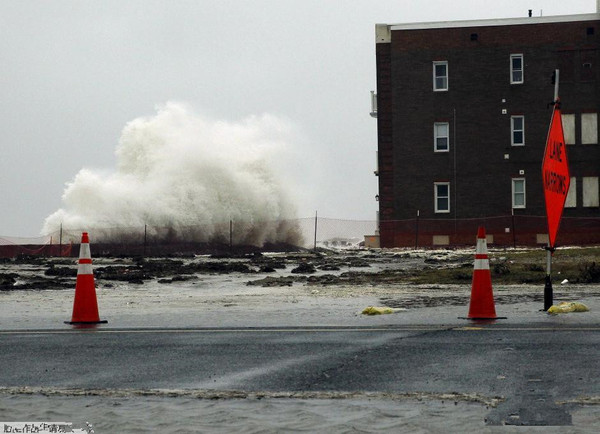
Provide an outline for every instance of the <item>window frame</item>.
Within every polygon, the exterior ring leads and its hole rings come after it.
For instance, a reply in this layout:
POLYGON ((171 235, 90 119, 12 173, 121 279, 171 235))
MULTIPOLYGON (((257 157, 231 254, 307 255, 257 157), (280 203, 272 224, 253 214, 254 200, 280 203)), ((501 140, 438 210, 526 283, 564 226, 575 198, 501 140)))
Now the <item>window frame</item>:
POLYGON ((437 215, 442 213, 446 214, 450 213, 450 182, 434 182, 434 211, 437 215), (447 209, 440 209, 438 206, 438 200, 443 198, 447 198, 447 209), (437 188, 442 186, 447 186, 447 196, 440 196, 437 188))
POLYGON ((526 179, 523 177, 516 177, 511 179, 511 200, 513 209, 526 209, 526 179), (516 182, 522 182, 523 187, 523 191, 518 193, 523 195, 523 204, 517 205, 515 200, 516 196, 516 182))
POLYGON ((448 61, 433 61, 433 92, 443 92, 448 91, 449 87, 449 74, 448 61), (445 76, 438 76, 444 80, 445 87, 439 87, 438 89, 437 82, 436 67, 440 65, 445 65, 445 76))
POLYGON ((510 84, 524 84, 524 57, 522 53, 514 53, 510 55, 510 84), (513 59, 520 59, 520 69, 515 69, 513 66, 513 59), (521 75, 520 80, 514 80, 514 72, 520 72, 521 75))
POLYGON ((585 112, 581 114, 581 145, 598 145, 598 114, 595 112, 585 112))
POLYGON ((561 113, 563 117, 561 117, 564 136, 566 146, 567 145, 576 145, 576 115, 573 113, 561 113))
POLYGON ((592 176, 588 177, 582 177, 582 207, 589 208, 598 208, 600 205, 600 178, 597 176, 592 176))
POLYGON ((434 152, 449 152, 450 148, 450 138, 449 140, 450 135, 449 122, 434 122, 434 152), (438 145, 438 140, 443 138, 447 139, 446 140, 446 149, 441 149, 438 145), (438 127, 445 126, 446 128, 446 135, 438 135, 438 127))
POLYGON ((511 129, 511 146, 525 146, 525 116, 523 115, 511 115, 510 121, 511 129), (515 142, 515 132, 519 132, 520 131, 522 135, 522 142, 518 143, 515 142), (519 130, 515 129, 515 119, 521 119, 522 121, 522 128, 519 130))
POLYGON ((577 208, 577 177, 570 177, 570 181, 569 188, 565 201, 564 208, 577 208))

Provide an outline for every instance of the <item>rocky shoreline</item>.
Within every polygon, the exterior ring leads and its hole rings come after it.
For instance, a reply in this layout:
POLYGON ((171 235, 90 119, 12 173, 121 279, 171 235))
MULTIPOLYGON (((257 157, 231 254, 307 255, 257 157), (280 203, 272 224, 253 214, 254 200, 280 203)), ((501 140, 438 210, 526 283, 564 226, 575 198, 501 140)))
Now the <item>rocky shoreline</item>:
MULTIPOLYGON (((322 250, 316 251, 281 253, 254 253, 242 255, 215 255, 168 257, 100 258, 94 259, 94 272, 97 283, 109 289, 116 281, 139 285, 155 280, 164 285, 196 279, 203 275, 221 275, 234 274, 248 277, 247 285, 267 287, 302 285, 380 285, 438 283, 448 284, 469 282, 472 276, 473 259, 472 252, 467 250, 410 251, 406 250, 322 250)), ((3 259, 0 263, 0 291, 59 289, 73 288, 77 273, 77 258, 37 257, 21 256, 13 259, 3 259)), ((543 282, 545 275, 542 250, 501 251, 491 254, 490 267, 494 280, 503 283, 527 284, 543 282)), ((574 283, 600 283, 600 248, 578 250, 555 260, 554 277, 557 281, 568 280, 574 283)))

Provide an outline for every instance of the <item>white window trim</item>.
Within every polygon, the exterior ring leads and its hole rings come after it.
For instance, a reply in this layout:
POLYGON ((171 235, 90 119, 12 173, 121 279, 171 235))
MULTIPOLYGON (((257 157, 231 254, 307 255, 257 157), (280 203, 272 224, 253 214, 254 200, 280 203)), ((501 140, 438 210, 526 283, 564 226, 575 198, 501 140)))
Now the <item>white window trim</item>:
POLYGON ((512 178, 511 183, 511 196, 512 208, 515 209, 525 209, 526 207, 526 179, 524 178, 512 178), (523 204, 521 205, 515 205, 515 182, 518 181, 522 181, 523 183, 523 204))
POLYGON ((450 213, 450 183, 448 182, 434 182, 434 207, 435 213, 450 213), (448 188, 448 197, 447 195, 448 203, 448 208, 442 210, 438 209, 438 186, 442 186, 440 185, 446 185, 448 188))
POLYGON ((434 152, 449 152, 450 146, 449 134, 450 132, 449 127, 449 123, 447 122, 435 122, 434 125, 434 152), (438 144, 437 139, 439 138, 446 138, 446 141, 447 145, 446 149, 438 149, 438 144), (439 135, 437 134, 438 130, 437 126, 445 125, 446 127, 447 135, 443 136, 444 135, 439 135))
POLYGON ((448 91, 449 87, 449 74, 448 61, 434 61, 433 64, 433 90, 436 92, 441 92, 448 91), (436 78, 436 66, 438 65, 445 65, 446 69, 446 73, 445 78, 446 85, 445 88, 437 88, 436 78))
POLYGON ((515 116, 511 116, 511 146, 525 146, 525 117, 522 115, 513 115, 515 116), (515 143, 514 140, 514 131, 515 133, 514 124, 514 119, 516 119, 517 118, 521 118, 522 120, 522 130, 516 130, 518 131, 522 131, 522 143, 515 143))
POLYGON ((510 55, 510 84, 523 84, 524 82, 524 58, 522 53, 516 53, 510 55), (513 79, 513 74, 515 71, 513 68, 513 59, 516 58, 520 58, 521 60, 521 79, 520 81, 514 80, 513 79))

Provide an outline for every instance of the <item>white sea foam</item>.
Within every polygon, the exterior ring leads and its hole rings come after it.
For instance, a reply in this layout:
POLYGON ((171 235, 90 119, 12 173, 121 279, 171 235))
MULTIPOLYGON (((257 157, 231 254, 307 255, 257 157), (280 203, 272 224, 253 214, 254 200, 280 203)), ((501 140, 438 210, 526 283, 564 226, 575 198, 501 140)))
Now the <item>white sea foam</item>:
POLYGON ((89 230, 97 241, 110 241, 133 232, 140 233, 146 224, 152 235, 160 235, 193 241, 207 241, 229 239, 229 220, 235 222, 235 242, 258 245, 268 242, 298 242, 298 230, 291 221, 296 217, 292 197, 276 170, 281 160, 290 159, 289 149, 294 127, 287 121, 272 115, 250 116, 238 122, 214 120, 194 112, 186 104, 170 102, 158 109, 154 116, 137 118, 125 125, 116 150, 117 168, 108 174, 96 169, 84 168, 67 185, 62 198, 64 206, 45 219, 42 234, 56 233, 62 224, 64 231, 89 230))

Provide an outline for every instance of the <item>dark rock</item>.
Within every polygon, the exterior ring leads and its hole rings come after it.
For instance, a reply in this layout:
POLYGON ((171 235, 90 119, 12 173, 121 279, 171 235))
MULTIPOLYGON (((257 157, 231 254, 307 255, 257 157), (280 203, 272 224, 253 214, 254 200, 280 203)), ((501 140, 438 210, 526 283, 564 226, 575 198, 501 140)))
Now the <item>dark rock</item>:
POLYGON ((251 258, 251 263, 257 266, 262 267, 262 266, 269 267, 275 269, 285 269, 286 267, 284 259, 280 258, 274 258, 264 257, 263 255, 257 256, 256 255, 251 258))
POLYGON ((19 264, 28 264, 41 265, 46 263, 47 262, 47 258, 39 256, 20 254, 15 258, 14 263, 19 264))
POLYGON ((314 284, 324 285, 339 284, 341 280, 340 277, 334 275, 328 274, 320 276, 312 276, 308 277, 307 282, 310 285, 316 285, 314 284))
POLYGON ((303 276, 287 276, 273 277, 269 276, 259 280, 246 282, 250 286, 275 287, 292 286, 296 282, 301 282, 306 281, 307 278, 303 276))
POLYGON ((73 277, 77 277, 77 269, 75 268, 63 267, 55 267, 55 265, 50 263, 49 268, 43 273, 47 276, 73 277))
POLYGON ((365 268, 370 267, 370 265, 366 260, 358 259, 353 259, 355 260, 352 260, 347 264, 351 267, 356 268, 365 268))
POLYGON ((174 282, 180 282, 187 281, 195 279, 195 277, 193 276, 185 276, 177 275, 170 279, 160 279, 159 278, 158 283, 165 284, 170 284, 174 282))
POLYGON ((272 266, 266 265, 262 265, 259 270, 260 272, 267 273, 271 273, 277 271, 272 266))
POLYGON ((220 262, 215 261, 211 262, 205 262, 195 263, 189 264, 187 268, 192 272, 203 273, 219 273, 223 274, 235 272, 246 273, 251 273, 252 271, 247 264, 240 262, 220 262))
POLYGON ((0 273, 0 290, 9 290, 13 289, 14 286, 18 277, 19 277, 18 274, 14 273, 0 273))
POLYGON ((317 271, 314 265, 307 263, 304 262, 299 264, 296 268, 292 269, 291 272, 295 274, 309 274, 314 273, 317 271))
POLYGON ((340 267, 338 265, 334 264, 325 264, 318 267, 318 268, 323 271, 339 271, 340 269, 340 267))
POLYGON ((23 282, 24 283, 15 284, 10 290, 35 290, 58 289, 74 289, 74 283, 58 279, 45 279, 38 277, 37 278, 23 282))
POLYGON ((131 283, 143 283, 143 280, 148 280, 152 278, 152 275, 134 267, 120 266, 109 266, 105 267, 100 267, 95 270, 94 273, 97 279, 104 280, 108 280, 125 281, 131 283))

